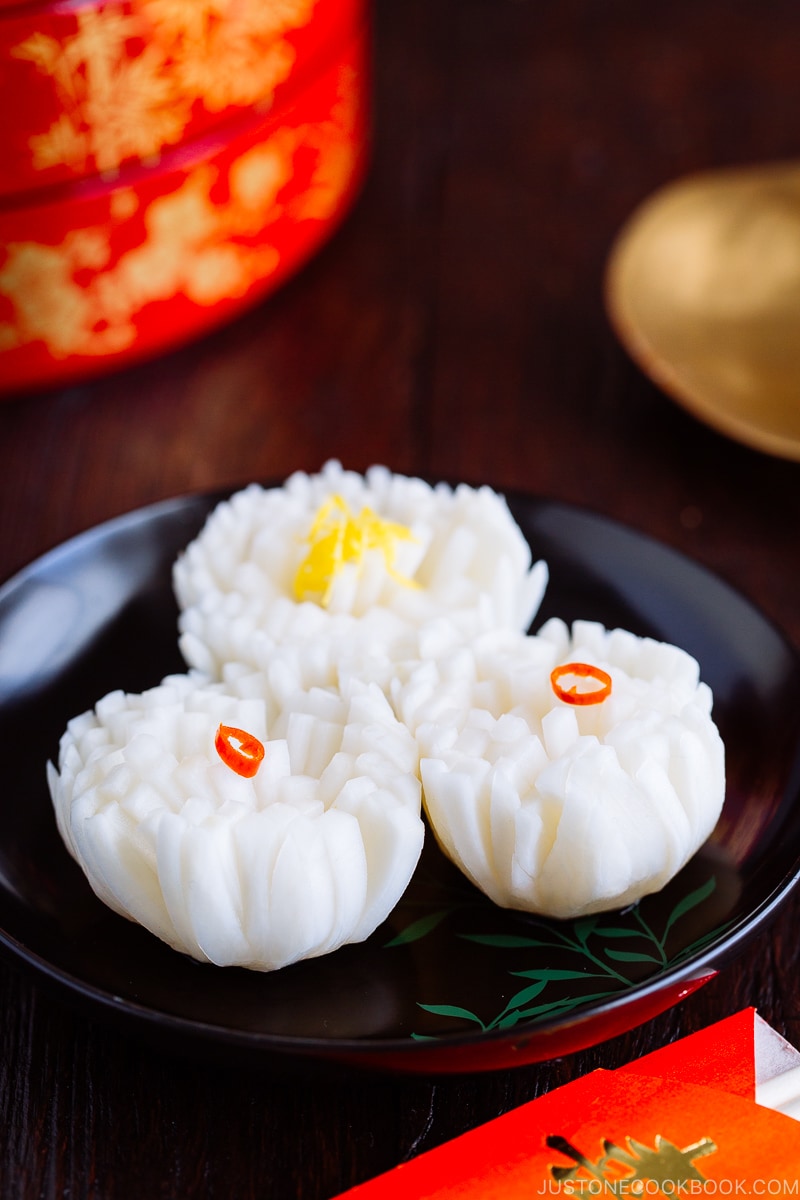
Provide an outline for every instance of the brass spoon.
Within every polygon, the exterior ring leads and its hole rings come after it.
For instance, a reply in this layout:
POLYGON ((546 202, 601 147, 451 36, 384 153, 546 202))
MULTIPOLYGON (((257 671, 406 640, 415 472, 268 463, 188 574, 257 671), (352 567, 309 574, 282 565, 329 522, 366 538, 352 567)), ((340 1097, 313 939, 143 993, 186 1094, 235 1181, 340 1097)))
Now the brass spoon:
POLYGON ((661 189, 634 212, 613 246, 606 273, 606 306, 611 323, 630 355, 655 382, 696 416, 730 437, 777 456, 800 460, 800 163, 775 164, 739 169, 722 169, 686 177, 661 189))

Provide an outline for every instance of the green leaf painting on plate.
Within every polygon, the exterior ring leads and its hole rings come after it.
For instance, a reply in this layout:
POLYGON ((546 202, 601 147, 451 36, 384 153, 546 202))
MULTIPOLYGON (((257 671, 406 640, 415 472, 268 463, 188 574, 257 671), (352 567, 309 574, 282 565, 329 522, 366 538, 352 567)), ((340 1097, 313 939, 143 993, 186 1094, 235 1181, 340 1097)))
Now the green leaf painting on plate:
POLYGON ((411 1033, 411 1038, 426 1039, 451 1032, 502 1030, 555 1017, 608 998, 680 964, 717 938, 730 923, 713 921, 718 879, 706 871, 698 884, 690 875, 659 897, 649 897, 625 910, 588 916, 569 921, 558 921, 497 909, 496 929, 489 928, 493 907, 470 888, 457 898, 451 893, 446 904, 428 906, 428 911, 405 924, 384 946, 414 948, 427 939, 439 936, 439 953, 449 953, 457 945, 470 945, 492 959, 487 973, 502 981, 495 996, 488 995, 484 1011, 474 1002, 479 990, 468 977, 463 995, 423 996, 416 1004, 432 1027, 411 1033))

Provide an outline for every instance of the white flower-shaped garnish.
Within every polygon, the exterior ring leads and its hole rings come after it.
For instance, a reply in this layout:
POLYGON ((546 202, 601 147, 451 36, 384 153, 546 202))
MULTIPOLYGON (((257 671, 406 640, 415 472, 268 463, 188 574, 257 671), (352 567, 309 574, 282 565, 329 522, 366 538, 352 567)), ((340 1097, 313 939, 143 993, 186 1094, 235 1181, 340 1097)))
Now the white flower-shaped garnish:
POLYGON ((406 888, 420 854, 423 839, 416 745, 409 732, 397 721, 381 689, 353 681, 343 688, 307 686, 296 664, 285 658, 273 681, 239 672, 220 686, 192 676, 175 676, 143 694, 110 693, 94 709, 71 721, 61 741, 58 769, 49 765, 50 788, 60 834, 98 896, 115 911, 143 925, 169 945, 201 961, 267 971, 365 939, 386 918, 406 888))
POLYGON ((697 661, 676 647, 588 622, 576 622, 571 633, 564 623, 553 619, 535 636, 490 634, 450 656, 420 665, 397 695, 397 711, 415 733, 420 749, 424 802, 429 820, 445 853, 497 904, 563 918, 624 906, 665 885, 711 834, 725 798, 724 747, 711 716, 711 692, 699 679, 697 661), (582 703, 560 686, 562 665, 586 665, 570 689, 593 691, 592 702, 582 703))
POLYGON ((330 461, 318 475, 295 474, 281 487, 266 489, 253 484, 216 507, 202 531, 176 560, 173 583, 180 608, 181 649, 189 665, 219 678, 226 663, 238 661, 262 670, 271 646, 323 636, 372 648, 392 660, 405 654, 410 633, 446 618, 462 639, 491 628, 528 629, 548 581, 544 562, 533 564, 530 548, 503 498, 489 488, 435 486, 373 466, 363 477, 330 461))

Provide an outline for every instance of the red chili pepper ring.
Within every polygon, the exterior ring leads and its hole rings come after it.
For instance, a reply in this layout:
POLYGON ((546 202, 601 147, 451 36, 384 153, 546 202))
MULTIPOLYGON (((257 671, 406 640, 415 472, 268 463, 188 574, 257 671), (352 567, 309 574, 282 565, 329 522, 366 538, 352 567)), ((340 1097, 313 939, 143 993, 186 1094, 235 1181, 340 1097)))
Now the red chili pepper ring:
POLYGON ((581 662, 573 662, 557 666, 551 673, 551 685, 557 697, 567 703, 579 706, 593 705, 601 703, 611 694, 612 682, 610 675, 599 667, 581 662), (568 688, 561 687, 560 679, 571 676, 581 679, 592 679, 601 685, 585 691, 578 691, 577 682, 568 688))
POLYGON ((215 737, 215 747, 223 762, 240 776, 251 778, 255 775, 264 757, 265 751, 264 745, 253 735, 238 728, 220 724, 215 737))

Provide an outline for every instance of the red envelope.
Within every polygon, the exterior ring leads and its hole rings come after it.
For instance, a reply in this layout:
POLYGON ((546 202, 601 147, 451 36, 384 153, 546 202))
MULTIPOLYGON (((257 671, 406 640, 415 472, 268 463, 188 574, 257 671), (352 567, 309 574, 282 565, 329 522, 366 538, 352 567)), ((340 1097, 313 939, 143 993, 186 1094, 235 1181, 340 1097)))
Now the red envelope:
POLYGON ((693 1195, 771 1196, 800 1195, 800 1122, 761 1103, 772 1081, 797 1070, 800 1055, 750 1009, 746 1010, 615 1071, 597 1070, 343 1194, 350 1200, 524 1200, 550 1195, 686 1196, 693 1195))

